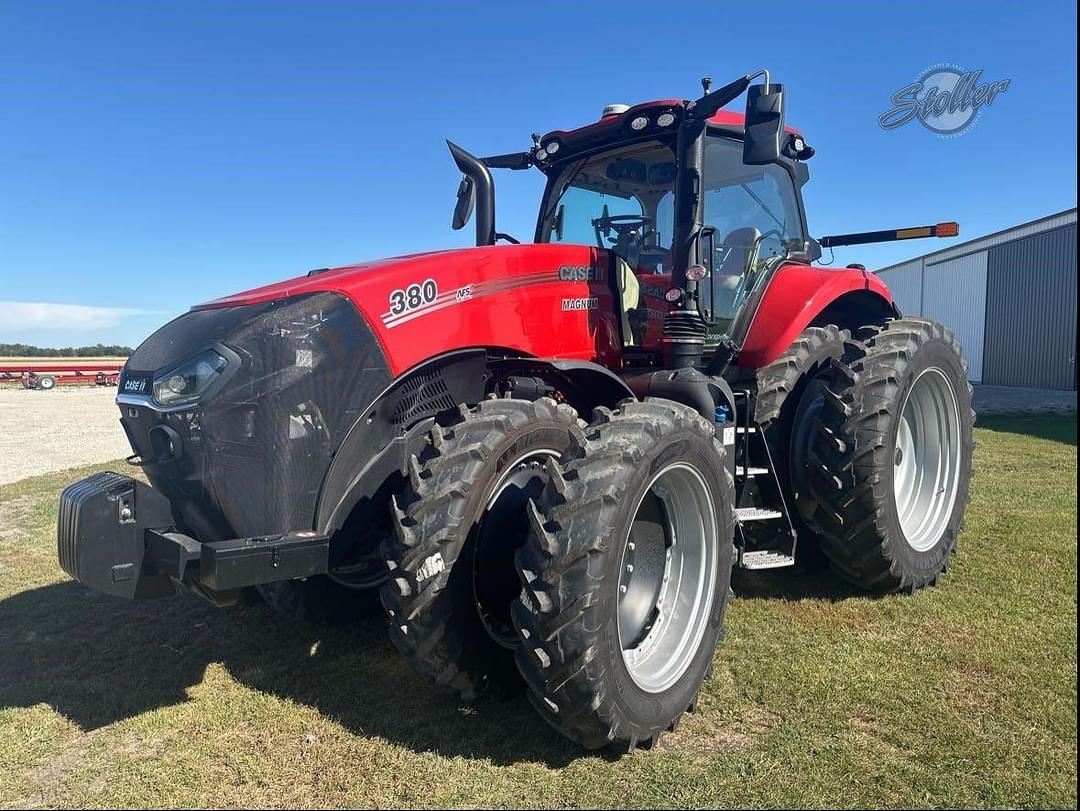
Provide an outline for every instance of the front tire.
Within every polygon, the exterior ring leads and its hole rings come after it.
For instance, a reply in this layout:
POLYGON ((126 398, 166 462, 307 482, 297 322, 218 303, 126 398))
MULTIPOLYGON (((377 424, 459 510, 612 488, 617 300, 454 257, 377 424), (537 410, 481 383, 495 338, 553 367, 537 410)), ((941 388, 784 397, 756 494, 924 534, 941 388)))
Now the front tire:
POLYGON ((723 446, 716 441, 711 425, 688 407, 666 401, 625 402, 615 413, 601 408, 585 437, 560 464, 549 463, 551 474, 539 504, 529 505, 533 532, 516 557, 523 588, 513 614, 521 638, 516 658, 534 707, 552 727, 587 748, 611 747, 622 751, 651 746, 693 706, 721 635, 730 586, 734 536, 733 483, 725 468, 723 446))
POLYGON ((562 454, 581 431, 574 409, 546 398, 537 401, 490 399, 471 409, 463 407, 453 424, 433 427, 426 450, 411 460, 409 481, 393 503, 395 534, 382 546, 391 577, 381 591, 393 642, 416 671, 438 689, 471 703, 486 693, 505 695, 522 689, 513 658, 514 633, 510 620, 510 605, 519 589, 513 566, 513 554, 527 534, 526 502, 544 486, 544 461, 562 454))
POLYGON ((827 382, 812 441, 810 487, 819 507, 813 517, 822 538, 822 548, 837 572, 862 588, 878 591, 915 590, 933 584, 947 567, 963 522, 972 474, 974 414, 965 363, 953 334, 936 321, 903 318, 865 331, 869 336, 846 363, 837 365, 827 382))

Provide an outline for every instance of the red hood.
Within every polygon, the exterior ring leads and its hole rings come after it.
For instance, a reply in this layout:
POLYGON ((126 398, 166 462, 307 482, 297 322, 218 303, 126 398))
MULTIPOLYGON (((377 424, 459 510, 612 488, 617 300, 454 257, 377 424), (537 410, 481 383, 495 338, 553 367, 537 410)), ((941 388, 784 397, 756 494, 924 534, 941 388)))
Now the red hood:
POLYGON ((376 260, 307 275, 196 305, 195 310, 264 303, 305 294, 333 293, 349 298, 373 328, 394 375, 440 353, 466 347, 502 347, 524 354, 591 360, 600 357, 611 364, 618 363, 619 333, 610 286, 605 276, 606 262, 594 246, 577 245, 526 244, 461 248, 376 260))
POLYGON ((346 293, 358 282, 357 275, 388 269, 398 270, 400 265, 411 262, 421 262, 438 256, 453 257, 480 249, 474 248, 450 249, 363 261, 355 264, 330 269, 311 275, 307 274, 229 295, 193 306, 191 310, 199 310, 238 305, 266 302, 312 292, 332 291, 346 293))

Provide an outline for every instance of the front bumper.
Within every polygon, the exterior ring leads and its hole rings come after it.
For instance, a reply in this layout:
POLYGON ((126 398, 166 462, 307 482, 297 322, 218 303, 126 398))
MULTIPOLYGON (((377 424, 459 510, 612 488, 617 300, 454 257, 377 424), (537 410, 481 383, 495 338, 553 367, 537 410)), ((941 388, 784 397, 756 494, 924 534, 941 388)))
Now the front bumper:
POLYGON ((144 483, 113 472, 101 472, 66 487, 60 497, 57 538, 59 562, 64 570, 77 580, 100 591, 130 599, 165 597, 185 588, 222 605, 236 601, 242 589, 259 584, 314 576, 327 572, 329 538, 307 530, 286 534, 201 542, 176 530, 170 502, 163 494, 144 483))

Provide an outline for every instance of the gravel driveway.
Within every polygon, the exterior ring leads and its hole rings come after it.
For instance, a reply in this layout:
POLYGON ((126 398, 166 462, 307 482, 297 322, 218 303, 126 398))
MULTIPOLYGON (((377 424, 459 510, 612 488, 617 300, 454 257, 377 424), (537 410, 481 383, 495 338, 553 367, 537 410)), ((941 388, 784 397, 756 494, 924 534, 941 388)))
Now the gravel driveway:
POLYGON ((87 464, 122 458, 130 454, 131 450, 119 421, 119 412, 114 402, 117 389, 110 387, 84 386, 59 387, 50 391, 27 390, 15 385, 2 385, 0 389, 0 485, 24 478, 87 464))

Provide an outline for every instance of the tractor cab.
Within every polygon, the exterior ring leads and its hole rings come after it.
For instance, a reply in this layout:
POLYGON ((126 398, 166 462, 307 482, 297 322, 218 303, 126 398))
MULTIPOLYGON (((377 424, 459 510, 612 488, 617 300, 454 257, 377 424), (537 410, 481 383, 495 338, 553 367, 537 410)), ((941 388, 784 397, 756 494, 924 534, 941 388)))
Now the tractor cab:
POLYGON ((753 308, 749 306, 772 273, 787 260, 808 263, 821 253, 807 231, 799 189, 809 177, 803 162, 814 154, 798 132, 784 126, 783 89, 762 70, 711 92, 709 79, 703 81, 704 95, 696 101, 668 100, 605 107, 598 122, 537 137, 530 152, 476 159, 451 144, 456 161, 464 173, 454 225, 462 228, 477 200, 477 244, 493 244, 501 235, 494 230, 493 186, 488 168, 538 168, 549 178, 538 213, 535 243, 591 245, 606 255, 616 291, 624 353, 664 351, 666 365, 697 365, 705 351, 736 343, 745 333, 753 308), (719 109, 747 91, 746 115, 719 109), (764 84, 750 83, 763 74, 764 84))
MULTIPOLYGON (((671 305, 678 306, 686 291, 674 279, 675 200, 677 171, 674 133, 657 132, 645 140, 570 157, 547 169, 549 179, 536 234, 536 242, 589 244, 612 253, 624 316, 631 329, 623 331, 628 346, 657 347, 661 341, 663 320, 671 305)), ((703 266, 707 272, 696 282, 700 315, 710 324, 710 343, 730 338, 731 327, 760 282, 782 262, 796 258, 806 262, 808 240, 798 187, 807 176, 792 161, 752 167, 742 163, 743 143, 718 126, 706 132, 703 159, 703 266)))

